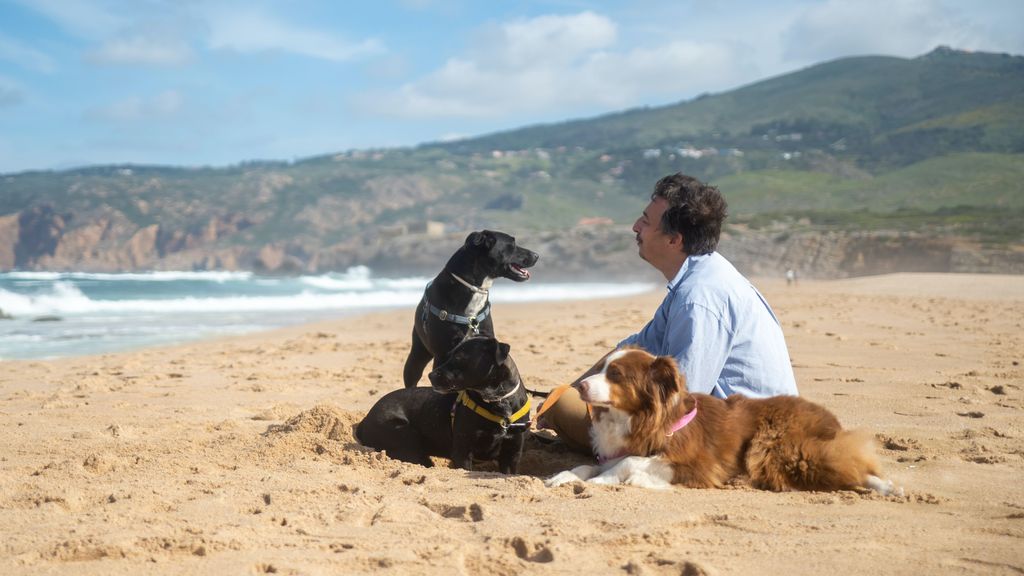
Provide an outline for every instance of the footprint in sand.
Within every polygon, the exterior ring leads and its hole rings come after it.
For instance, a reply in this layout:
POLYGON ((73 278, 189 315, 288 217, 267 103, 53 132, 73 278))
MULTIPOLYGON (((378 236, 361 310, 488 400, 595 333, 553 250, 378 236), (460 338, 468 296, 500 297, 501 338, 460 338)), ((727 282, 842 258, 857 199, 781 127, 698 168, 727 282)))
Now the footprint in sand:
POLYGON ((453 519, 457 519, 465 521, 478 522, 484 520, 484 511, 480 504, 474 503, 468 506, 458 506, 438 504, 429 504, 423 504, 430 510, 444 518, 453 519))
POLYGON ((554 554, 546 544, 540 543, 529 543, 521 537, 515 537, 509 543, 515 552, 516 556, 523 560, 538 563, 549 563, 555 560, 554 554))

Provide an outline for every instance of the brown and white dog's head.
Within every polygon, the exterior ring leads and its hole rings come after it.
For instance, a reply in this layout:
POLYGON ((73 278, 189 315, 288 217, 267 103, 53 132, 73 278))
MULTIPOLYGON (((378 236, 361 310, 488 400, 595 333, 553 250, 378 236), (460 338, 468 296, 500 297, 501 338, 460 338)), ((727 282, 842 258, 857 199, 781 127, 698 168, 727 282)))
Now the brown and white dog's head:
POLYGON ((599 455, 608 458, 623 452, 636 455, 646 455, 657 450, 664 441, 666 427, 675 408, 687 394, 685 381, 672 357, 656 357, 640 349, 624 349, 609 354, 601 372, 585 379, 575 385, 582 399, 594 407, 592 439, 599 455))
POLYGON ((632 414, 640 411, 653 404, 658 405, 667 405, 675 395, 686 391, 685 382, 678 370, 675 361, 670 357, 656 357, 640 349, 627 348, 613 352, 607 357, 602 371, 583 380, 576 385, 583 400, 593 405, 611 407, 632 414))

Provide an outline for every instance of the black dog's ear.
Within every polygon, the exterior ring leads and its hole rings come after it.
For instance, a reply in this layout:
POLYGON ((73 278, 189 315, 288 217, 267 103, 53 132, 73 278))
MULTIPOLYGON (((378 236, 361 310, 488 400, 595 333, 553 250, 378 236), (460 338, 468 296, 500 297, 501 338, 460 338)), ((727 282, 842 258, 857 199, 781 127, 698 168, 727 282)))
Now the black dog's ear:
POLYGON ((488 230, 484 230, 482 231, 474 232, 469 235, 466 240, 466 245, 471 246, 484 246, 488 249, 492 248, 496 242, 496 238, 494 233, 488 230))
POLYGON ((496 348, 495 357, 495 361, 499 364, 503 364, 508 357, 510 350, 510 346, 505 343, 498 342, 496 348))
POLYGON ((685 390, 685 385, 682 380, 682 376, 679 372, 676 363, 671 357, 665 356, 661 356, 654 359, 648 370, 648 375, 654 388, 653 392, 659 395, 661 400, 665 401, 674 394, 685 390))
POLYGON ((465 241, 465 245, 470 246, 477 246, 481 245, 484 241, 484 235, 480 232, 474 231, 468 235, 465 241))

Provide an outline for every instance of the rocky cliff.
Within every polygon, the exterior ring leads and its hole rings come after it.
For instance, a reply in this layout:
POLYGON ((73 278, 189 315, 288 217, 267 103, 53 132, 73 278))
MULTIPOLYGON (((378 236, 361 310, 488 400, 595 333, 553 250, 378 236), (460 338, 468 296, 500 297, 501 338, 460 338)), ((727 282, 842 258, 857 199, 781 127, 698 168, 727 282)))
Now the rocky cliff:
MULTIPOLYGON (((263 273, 289 274, 342 270, 355 265, 367 265, 382 275, 432 274, 462 242, 467 231, 444 233, 409 232, 406 228, 367 225, 366 231, 328 244, 316 238, 277 239, 255 244, 244 234, 253 221, 237 214, 210 217, 189 227, 171 227, 156 223, 136 226, 121 212, 105 206, 87 220, 44 203, 0 218, 0 269, 118 271, 141 270, 251 270, 263 273)), ((962 238, 921 233, 755 230, 736 225, 724 234, 719 250, 751 275, 781 275, 789 268, 806 277, 830 278, 902 271, 1024 273, 1024 246, 992 248, 962 238)), ((600 224, 549 232, 508 230, 543 256, 536 270, 545 277, 567 279, 651 276, 651 269, 637 258, 633 235, 627 226, 600 224)))

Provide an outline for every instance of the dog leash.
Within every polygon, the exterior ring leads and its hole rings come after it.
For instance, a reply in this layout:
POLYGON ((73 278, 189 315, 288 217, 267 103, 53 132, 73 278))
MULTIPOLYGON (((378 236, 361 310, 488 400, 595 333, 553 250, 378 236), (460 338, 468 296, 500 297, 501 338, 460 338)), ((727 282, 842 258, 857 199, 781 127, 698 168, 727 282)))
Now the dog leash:
POLYGON ((459 276, 449 271, 449 273, 452 277, 464 286, 477 293, 483 294, 487 294, 490 292, 488 290, 481 287, 474 286, 459 276))
MULTIPOLYGON (((545 398, 545 400, 535 415, 535 419, 539 420, 541 416, 551 408, 571 386, 571 383, 559 386, 548 392, 537 392, 526 389, 528 393, 545 398)), ((591 412, 591 407, 589 403, 587 405, 588 417, 591 412)))

